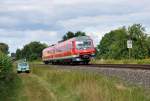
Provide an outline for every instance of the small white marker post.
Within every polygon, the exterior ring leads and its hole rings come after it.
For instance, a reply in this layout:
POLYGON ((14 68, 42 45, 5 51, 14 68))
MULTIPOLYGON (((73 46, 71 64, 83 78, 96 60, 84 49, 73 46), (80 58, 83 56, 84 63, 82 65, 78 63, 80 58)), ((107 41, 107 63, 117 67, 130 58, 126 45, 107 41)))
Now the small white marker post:
POLYGON ((127 47, 129 50, 129 60, 131 56, 131 54, 132 42, 132 40, 127 40, 127 47))

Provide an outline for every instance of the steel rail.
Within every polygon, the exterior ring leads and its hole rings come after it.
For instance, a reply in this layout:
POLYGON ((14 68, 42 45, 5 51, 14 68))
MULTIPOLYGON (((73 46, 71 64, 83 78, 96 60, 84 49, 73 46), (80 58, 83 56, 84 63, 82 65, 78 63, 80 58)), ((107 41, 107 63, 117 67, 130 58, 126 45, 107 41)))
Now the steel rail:
POLYGON ((81 64, 75 65, 62 65, 56 64, 58 65, 52 65, 38 64, 33 64, 35 65, 50 66, 61 66, 59 67, 63 66, 64 68, 64 66, 69 67, 69 66, 74 67, 86 67, 101 68, 106 68, 121 69, 128 69, 143 70, 150 70, 150 64, 93 64, 85 65, 81 64))

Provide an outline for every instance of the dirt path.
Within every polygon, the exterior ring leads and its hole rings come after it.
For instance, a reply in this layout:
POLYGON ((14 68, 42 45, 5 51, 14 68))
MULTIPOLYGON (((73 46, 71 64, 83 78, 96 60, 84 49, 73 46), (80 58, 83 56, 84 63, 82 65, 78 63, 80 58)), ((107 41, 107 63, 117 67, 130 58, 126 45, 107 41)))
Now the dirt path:
POLYGON ((19 74, 20 78, 21 76, 22 81, 22 85, 23 85, 21 93, 20 92, 18 101, 56 101, 53 93, 51 92, 49 88, 50 87, 50 83, 49 85, 45 80, 43 80, 39 77, 38 76, 31 73, 29 74, 19 74))

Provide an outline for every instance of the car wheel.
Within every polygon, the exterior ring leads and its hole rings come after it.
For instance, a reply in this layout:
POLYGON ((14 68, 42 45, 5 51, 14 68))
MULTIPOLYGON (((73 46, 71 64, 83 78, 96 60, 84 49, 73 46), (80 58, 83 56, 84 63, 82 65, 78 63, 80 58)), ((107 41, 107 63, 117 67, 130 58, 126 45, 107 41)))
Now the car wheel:
POLYGON ((44 61, 44 64, 47 64, 45 65, 49 64, 49 61, 44 61))
POLYGON ((17 73, 21 73, 21 71, 17 71, 17 73))
POLYGON ((30 70, 27 70, 26 73, 30 73, 30 70))

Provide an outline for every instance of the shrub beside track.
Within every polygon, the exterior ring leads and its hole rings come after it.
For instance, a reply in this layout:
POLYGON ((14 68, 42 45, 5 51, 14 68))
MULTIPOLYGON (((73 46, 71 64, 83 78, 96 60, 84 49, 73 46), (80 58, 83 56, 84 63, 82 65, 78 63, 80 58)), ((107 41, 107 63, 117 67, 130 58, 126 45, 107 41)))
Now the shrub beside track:
POLYGON ((0 52, 0 101, 16 101, 17 95, 17 91, 18 89, 16 88, 19 88, 20 80, 17 75, 13 73, 12 63, 10 58, 6 55, 0 52))

